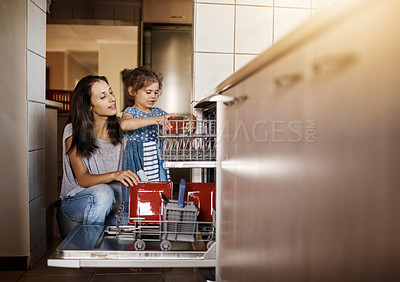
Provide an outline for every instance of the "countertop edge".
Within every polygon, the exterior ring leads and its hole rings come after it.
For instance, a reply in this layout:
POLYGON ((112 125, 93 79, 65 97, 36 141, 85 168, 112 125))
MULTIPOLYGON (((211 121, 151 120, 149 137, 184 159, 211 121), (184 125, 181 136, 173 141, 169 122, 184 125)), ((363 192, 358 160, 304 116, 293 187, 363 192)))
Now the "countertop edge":
POLYGON ((51 100, 47 100, 46 98, 45 102, 45 106, 49 108, 61 109, 63 106, 64 105, 60 102, 53 101, 51 100))

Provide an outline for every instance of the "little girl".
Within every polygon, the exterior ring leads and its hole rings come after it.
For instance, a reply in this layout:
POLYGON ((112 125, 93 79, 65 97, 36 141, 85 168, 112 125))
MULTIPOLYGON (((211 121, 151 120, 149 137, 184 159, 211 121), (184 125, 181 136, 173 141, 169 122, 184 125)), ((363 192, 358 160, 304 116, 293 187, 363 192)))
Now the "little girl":
POLYGON ((123 165, 123 169, 132 171, 138 173, 142 181, 170 181, 169 170, 164 168, 163 162, 158 153, 157 130, 157 123, 162 122, 168 127, 167 119, 171 116, 161 109, 154 106, 159 97, 162 86, 162 78, 153 71, 142 66, 132 70, 126 69, 121 72, 123 81, 134 101, 134 105, 125 109, 123 113, 120 126, 122 130, 126 131, 128 140, 125 151, 123 165))

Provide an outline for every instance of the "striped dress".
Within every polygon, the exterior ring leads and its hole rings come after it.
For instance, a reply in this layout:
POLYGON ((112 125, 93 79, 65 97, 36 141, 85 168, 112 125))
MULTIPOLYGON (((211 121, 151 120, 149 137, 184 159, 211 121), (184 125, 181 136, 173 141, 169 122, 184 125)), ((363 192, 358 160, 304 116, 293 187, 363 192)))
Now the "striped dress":
MULTIPOLYGON (((143 170, 147 177, 148 181, 170 181, 169 170, 163 167, 163 162, 160 157, 158 149, 160 145, 158 142, 157 125, 146 126, 135 130, 127 131, 127 143, 124 156, 123 167, 124 170, 129 169, 137 173, 139 170, 143 170)), ((155 107, 152 108, 152 113, 146 113, 133 106, 125 109, 124 114, 126 113, 131 115, 135 118, 142 118, 166 115, 167 113, 159 108, 155 107)))

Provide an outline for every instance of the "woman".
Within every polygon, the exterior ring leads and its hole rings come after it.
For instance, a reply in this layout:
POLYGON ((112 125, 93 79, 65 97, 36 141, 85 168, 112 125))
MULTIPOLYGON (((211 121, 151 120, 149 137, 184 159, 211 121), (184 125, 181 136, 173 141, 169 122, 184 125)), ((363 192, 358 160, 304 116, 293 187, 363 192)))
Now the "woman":
POLYGON ((94 225, 115 224, 115 213, 121 204, 122 194, 121 183, 127 186, 138 184, 139 178, 135 173, 129 170, 121 171, 125 139, 119 125, 119 121, 117 117, 116 100, 106 78, 102 76, 87 76, 80 80, 74 90, 71 105, 71 113, 63 135, 63 177, 60 197, 62 201, 61 208, 64 214, 73 221, 82 222, 82 224, 94 225))

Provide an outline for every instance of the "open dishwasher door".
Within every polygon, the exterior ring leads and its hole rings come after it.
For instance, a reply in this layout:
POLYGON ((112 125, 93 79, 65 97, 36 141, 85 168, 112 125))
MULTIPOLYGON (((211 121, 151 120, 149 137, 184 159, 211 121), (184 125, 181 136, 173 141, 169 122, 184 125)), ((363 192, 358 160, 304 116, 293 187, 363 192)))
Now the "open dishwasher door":
POLYGON ((215 223, 215 183, 186 183, 182 179, 181 181, 178 201, 172 199, 172 182, 142 182, 135 186, 135 189, 130 189, 130 202, 128 219, 125 215, 123 204, 117 215, 117 222, 115 226, 88 225, 78 225, 72 230, 48 260, 48 266, 74 268, 96 267, 107 268, 168 268, 173 267, 214 268, 216 264, 215 223))
MULTIPOLYGON (((214 269, 216 265, 216 184, 212 182, 193 183, 181 181, 180 185, 184 185, 184 189, 179 189, 179 201, 172 200, 172 182, 141 182, 130 190, 129 211, 129 217, 126 225, 104 226, 80 225, 75 227, 68 235, 48 260, 48 266, 72 268, 179 268, 186 267, 191 268, 214 269)), ((159 140, 162 145, 160 153, 165 162, 165 167, 184 168, 197 168, 202 167, 213 171, 216 165, 215 156, 215 118, 193 120, 189 121, 190 131, 185 131, 186 125, 184 120, 176 121, 177 132, 168 132, 159 124, 159 140)))
POLYGON ((135 240, 131 237, 124 234, 117 234, 112 230, 116 227, 109 226, 78 225, 74 229, 57 248, 55 253, 48 260, 48 266, 58 267, 75 268, 95 267, 104 268, 153 268, 184 267, 207 268, 216 266, 215 243, 208 245, 208 249, 200 242, 172 242, 171 250, 162 251, 158 249, 157 243, 147 242, 148 245, 145 251, 135 251, 135 240))

